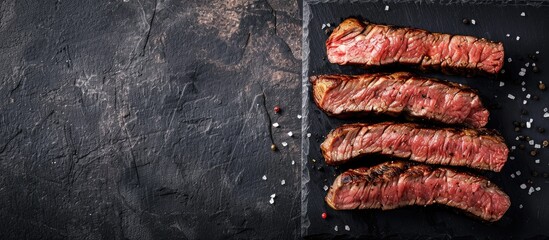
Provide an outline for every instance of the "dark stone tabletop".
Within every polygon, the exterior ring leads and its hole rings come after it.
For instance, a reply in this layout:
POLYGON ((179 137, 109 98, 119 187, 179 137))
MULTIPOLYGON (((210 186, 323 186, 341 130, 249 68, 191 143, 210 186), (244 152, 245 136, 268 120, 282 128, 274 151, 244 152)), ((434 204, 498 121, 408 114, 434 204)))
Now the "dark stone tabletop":
POLYGON ((87 1, 53 0, 2 0, 0 7, 0 239, 291 239, 299 237, 300 207, 300 158, 301 120, 296 117, 301 111, 301 1, 270 0, 244 1, 115 0, 87 1), (272 110, 277 104, 283 109, 278 115, 272 110), (279 147, 277 152, 270 151, 273 142, 279 147), (269 203, 271 194, 276 194, 273 205, 269 203), (280 128, 271 127, 276 121, 280 128))

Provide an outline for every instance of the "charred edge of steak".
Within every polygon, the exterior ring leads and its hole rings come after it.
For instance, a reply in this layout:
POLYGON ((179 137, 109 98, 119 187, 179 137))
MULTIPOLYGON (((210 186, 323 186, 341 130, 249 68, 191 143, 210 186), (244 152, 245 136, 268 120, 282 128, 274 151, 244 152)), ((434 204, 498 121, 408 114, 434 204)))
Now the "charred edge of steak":
MULTIPOLYGON (((373 26, 386 26, 388 29, 393 30, 404 29, 411 32, 420 32, 429 35, 448 35, 450 39, 456 36, 468 38, 469 37, 476 38, 474 43, 479 42, 498 45, 504 52, 503 43, 473 36, 447 34, 439 33, 435 33, 422 29, 391 25, 386 25, 374 24, 367 21, 361 21, 352 17, 346 19, 339 24, 330 35, 326 42, 326 46, 329 46, 338 41, 345 41, 358 36, 369 30, 373 26)), ((446 74, 452 75, 454 74, 470 76, 481 75, 492 77, 496 76, 503 67, 504 57, 502 57, 498 62, 497 67, 492 71, 481 69, 477 66, 472 67, 456 65, 454 64, 450 66, 439 64, 433 64, 424 66, 420 61, 419 65, 415 63, 399 62, 370 65, 356 62, 347 62, 342 65, 352 65, 359 66, 364 68, 384 66, 389 66, 404 65, 414 67, 422 71, 440 71, 446 74)), ((423 56, 422 59, 430 59, 430 56, 423 56)))
MULTIPOLYGON (((340 85, 348 81, 378 81, 380 78, 385 77, 405 83, 412 78, 416 81, 429 81, 433 84, 440 84, 449 88, 456 89, 465 94, 472 94, 479 98, 481 108, 489 114, 478 95, 478 91, 465 85, 455 83, 444 80, 433 78, 420 77, 408 72, 398 72, 394 73, 372 73, 357 75, 329 74, 310 76, 309 80, 313 87, 313 98, 317 106, 324 111, 327 115, 342 118, 346 118, 354 116, 367 116, 370 114, 381 114, 393 116, 403 115, 410 119, 431 120, 439 121, 440 120, 430 118, 429 116, 412 116, 405 110, 402 112, 392 112, 360 111, 358 112, 346 110, 337 114, 324 107, 324 103, 325 97, 331 90, 335 89, 340 85)), ((461 123, 460 124, 476 128, 485 126, 487 122, 482 122, 477 124, 461 123)), ((442 122, 448 124, 450 123, 442 122)))
POLYGON ((325 198, 326 203, 335 210, 372 209, 388 210, 411 205, 425 205, 440 204, 460 209, 483 220, 492 222, 501 219, 511 205, 510 198, 500 189, 486 178, 445 168, 435 168, 425 165, 399 161, 383 163, 369 168, 350 169, 337 177, 325 198))
MULTIPOLYGON (((383 123, 371 124, 361 123, 345 124, 335 129, 331 130, 320 147, 321 151, 326 163, 330 165, 339 165, 360 157, 379 154, 392 156, 400 158, 405 158, 413 161, 426 163, 468 167, 483 170, 488 170, 497 172, 501 171, 507 160, 508 153, 508 149, 504 139, 498 131, 489 129, 445 128, 447 127, 428 127, 422 124, 408 123, 404 123, 382 122, 383 123), (386 130, 391 126, 415 129, 423 129, 437 131, 444 131, 452 133, 459 137, 461 135, 480 139, 480 141, 491 143, 484 146, 482 149, 499 152, 502 155, 490 154, 490 159, 482 158, 482 161, 476 161, 469 156, 460 158, 452 152, 438 152, 430 156, 426 156, 414 151, 413 145, 407 145, 411 148, 406 150, 396 147, 390 149, 396 152, 388 153, 384 153, 383 150, 386 146, 377 146, 381 151, 373 151, 359 146, 359 150, 353 147, 354 140, 363 136, 353 136, 349 143, 351 145, 345 148, 345 152, 338 152, 341 145, 339 140, 348 138, 352 132, 359 133, 363 128, 367 128, 366 135, 377 128, 384 130, 379 137, 383 137, 386 130), (408 158, 394 153, 399 152, 402 154, 409 154, 408 158), (359 154, 355 154, 357 150, 359 154)), ((400 138, 406 143, 410 140, 406 138, 400 138)), ((406 131, 402 135, 407 136, 406 131)), ((358 142, 362 143, 362 139, 358 142)))

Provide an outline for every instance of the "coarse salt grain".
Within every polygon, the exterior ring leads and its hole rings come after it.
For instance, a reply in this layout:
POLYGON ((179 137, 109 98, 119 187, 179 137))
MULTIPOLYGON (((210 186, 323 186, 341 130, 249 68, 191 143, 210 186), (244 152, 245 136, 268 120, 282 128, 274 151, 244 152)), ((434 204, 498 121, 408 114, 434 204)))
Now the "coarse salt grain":
POLYGON ((532 66, 536 66, 536 63, 532 63, 532 66))
POLYGON ((508 60, 507 58, 508 62, 512 62, 512 58, 508 58, 508 60))
POLYGON ((303 116, 298 114, 297 117, 299 119, 303 118, 301 117, 303 116))
POLYGON ((525 17, 526 16, 525 12, 521 12, 520 16, 525 17))
POLYGON ((274 200, 272 197, 269 201, 269 202, 271 205, 274 204, 274 200))
POLYGON ((522 189, 526 189, 527 188, 526 184, 521 184, 520 187, 522 189))
POLYGON ((293 132, 291 131, 287 133, 288 135, 288 136, 292 137, 293 136, 293 132))
POLYGON ((330 188, 326 185, 325 184, 323 188, 324 190, 325 191, 326 191, 330 188))
MULTIPOLYGON (((526 72, 526 69, 525 68, 521 68, 520 71, 521 72, 526 72)), ((521 85, 524 86, 525 84, 524 80, 523 82, 522 80, 521 85)))
POLYGON ((538 163, 540 163, 540 159, 536 159, 535 162, 536 163, 540 164, 538 163))
POLYGON ((539 191, 541 190, 541 187, 535 187, 537 188, 534 190, 539 191))
POLYGON ((516 175, 519 176, 521 175, 521 171, 519 170, 520 171, 516 171, 516 175))
POLYGON ((285 180, 281 180, 281 185, 285 185, 286 184, 285 180))
POLYGON ((520 203, 519 208, 522 209, 523 207, 522 203, 521 205, 520 203))
POLYGON ((389 11, 389 7, 390 6, 386 5, 384 10, 387 11, 389 11))
POLYGON ((505 83, 500 81, 499 86, 502 87, 506 84, 505 83))
POLYGON ((534 148, 539 149, 541 148, 541 145, 540 144, 536 144, 535 143, 534 148))
POLYGON ((326 28, 326 24, 322 24, 321 29, 322 29, 326 28))
MULTIPOLYGON (((531 128, 531 123, 530 122, 526 122, 526 126, 527 128, 531 128)), ((533 140, 532 139, 532 141, 533 141, 533 140)))
POLYGON ((507 32, 506 37, 510 37, 510 34, 508 33, 507 32))
POLYGON ((274 199, 276 197, 276 193, 275 195, 274 193, 269 196, 274 199))
POLYGON ((532 187, 530 187, 528 191, 528 194, 530 195, 536 190, 532 187))
POLYGON ((543 110, 545 112, 547 112, 549 110, 546 106, 543 110))
POLYGON ((527 100, 523 100, 523 104, 526 105, 527 104, 527 100))
POLYGON ((282 146, 286 147, 288 144, 287 142, 282 142, 282 144, 281 142, 282 146))
POLYGON ((295 161, 293 160, 292 159, 291 165, 295 165, 295 161))
POLYGON ((543 117, 546 118, 548 118, 549 117, 549 113, 547 112, 545 113, 544 113, 543 117))
POLYGON ((522 77, 523 76, 525 76, 525 72, 519 72, 518 75, 522 77))
POLYGON ((515 174, 511 174, 510 176, 511 178, 515 178, 515 174))
POLYGON ((541 52, 537 51, 534 53, 538 54, 541 52))
POLYGON ((331 27, 331 24, 329 23, 326 24, 327 27, 331 27))
POLYGON ((530 63, 528 62, 524 65, 527 67, 529 67, 530 63))
POLYGON ((338 231, 338 227, 337 224, 334 228, 335 231, 338 231))
POLYGON ((529 120, 530 124, 531 123, 534 121, 531 117, 529 120))
POLYGON ((505 69, 502 69, 501 72, 503 75, 505 73, 505 69))
POLYGON ((477 20, 473 19, 471 20, 471 24, 476 25, 476 21, 477 20))
POLYGON ((527 94, 526 97, 528 99, 532 98, 531 97, 531 94, 527 94))
POLYGON ((350 227, 347 225, 345 225, 345 229, 346 231, 350 231, 350 227))
POLYGON ((262 180, 267 180, 267 176, 265 175, 263 175, 262 180))
POLYGON ((520 40, 520 36, 517 36, 516 39, 518 42, 520 40))
POLYGON ((278 122, 277 124, 276 122, 272 124, 273 127, 278 128, 280 126, 278 122))
POLYGON ((514 160, 516 158, 514 156, 510 156, 509 158, 510 160, 514 160))
POLYGON ((522 87, 522 91, 525 92, 526 90, 526 88, 522 87))
POLYGON ((514 100, 515 98, 515 96, 511 94, 508 94, 508 98, 514 100))
POLYGON ((516 149, 516 146, 512 146, 511 149, 514 150, 516 149))
POLYGON ((529 145, 534 145, 534 140, 530 140, 529 143, 529 145))
POLYGON ((309 139, 311 137, 311 133, 307 133, 306 135, 309 139))

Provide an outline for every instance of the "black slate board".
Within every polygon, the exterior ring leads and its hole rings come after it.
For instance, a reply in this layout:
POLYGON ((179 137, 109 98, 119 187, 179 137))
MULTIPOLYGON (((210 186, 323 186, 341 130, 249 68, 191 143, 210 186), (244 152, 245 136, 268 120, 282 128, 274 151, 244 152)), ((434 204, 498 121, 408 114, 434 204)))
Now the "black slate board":
MULTIPOLYGON (((549 94, 538 89, 539 81, 546 81, 549 76, 549 66, 547 58, 549 37, 549 8, 547 2, 498 2, 494 3, 426 2, 330 2, 321 3, 306 1, 304 5, 303 70, 303 133, 310 133, 311 138, 303 134, 302 211, 302 236, 329 238, 336 237, 405 238, 451 238, 458 237, 483 239, 524 238, 549 238, 549 206, 549 178, 543 176, 549 173, 549 149, 541 149, 536 157, 529 156, 534 147, 528 143, 516 140, 517 135, 528 135, 538 144, 549 138, 549 134, 535 131, 539 126, 549 130, 549 118, 543 118, 544 108, 549 106, 549 94), (361 211, 334 211, 325 204, 323 187, 331 185, 336 175, 351 166, 344 166, 339 169, 324 165, 319 146, 329 131, 347 121, 327 117, 312 101, 308 76, 317 74, 332 73, 359 74, 368 71, 354 67, 343 67, 331 64, 326 60, 325 41, 328 36, 321 28, 323 24, 329 23, 334 27, 346 17, 359 16, 372 22, 421 28, 436 32, 478 36, 505 43, 506 58, 512 58, 512 62, 505 61, 505 73, 494 79, 482 77, 467 78, 458 76, 449 76, 433 73, 419 73, 468 85, 479 90, 485 105, 491 106, 491 116, 488 128, 496 129, 502 133, 510 148, 517 147, 510 154, 510 159, 501 173, 479 172, 501 187, 511 198, 512 206, 500 221, 490 224, 470 217, 456 210, 440 206, 421 207, 417 206, 388 211, 371 210, 361 211), (533 118, 532 128, 515 132, 512 121, 526 122, 533 118), (533 60, 528 58, 528 54, 535 54, 538 50, 536 63, 541 72, 533 74, 532 67, 533 60), (462 18, 475 19, 476 25, 462 24, 462 18), (539 96, 539 100, 526 99, 527 94, 539 96), (522 67, 527 70, 524 77, 517 75, 522 67), (542 189, 528 195, 530 187, 542 189), (330 216, 325 220, 320 217, 324 211, 330 216), (527 110, 529 115, 520 115, 521 109, 527 110), (524 151, 517 148, 520 143, 525 145, 524 151), (508 99, 508 93, 516 96, 514 100, 508 99), (524 184, 528 187, 522 190, 520 184, 524 184), (349 225, 350 231, 345 231, 345 225, 349 225), (323 165, 323 171, 316 170, 323 165), (384 11, 387 4, 389 11, 384 11), (523 11, 526 16, 520 16, 523 11), (500 81, 505 85, 500 87, 500 81)), ((353 121, 380 121, 384 119, 370 117, 366 119, 356 119, 353 121)), ((365 158, 360 164, 373 164, 372 158, 368 163, 365 158)))

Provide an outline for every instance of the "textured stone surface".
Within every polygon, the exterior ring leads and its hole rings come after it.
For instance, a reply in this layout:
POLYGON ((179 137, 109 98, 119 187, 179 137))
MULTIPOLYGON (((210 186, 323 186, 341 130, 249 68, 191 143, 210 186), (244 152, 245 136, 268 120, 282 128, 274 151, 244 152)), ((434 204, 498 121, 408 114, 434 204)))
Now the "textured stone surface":
POLYGON ((297 1, 270 0, 252 1, 192 1, 156 0, 78 1, 59 0, 31 1, 5 0, 0 2, 0 183, 0 234, 1 238, 58 239, 172 239, 263 238, 291 239, 299 236, 299 164, 291 165, 292 160, 299 161, 300 120, 295 117, 300 111, 301 15, 297 1), (280 152, 270 152, 271 140, 279 146, 280 152), (284 110, 277 116, 272 110, 278 103, 284 110), (275 204, 269 204, 269 195, 276 193, 275 204), (269 122, 278 122, 282 127, 273 129, 269 122), (292 139, 287 134, 288 130, 295 132, 292 139), (283 141, 288 142, 288 147, 281 147, 283 141))

